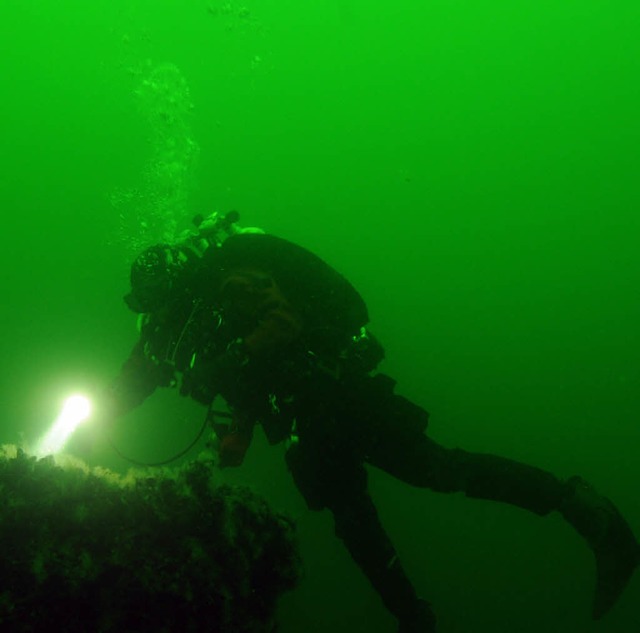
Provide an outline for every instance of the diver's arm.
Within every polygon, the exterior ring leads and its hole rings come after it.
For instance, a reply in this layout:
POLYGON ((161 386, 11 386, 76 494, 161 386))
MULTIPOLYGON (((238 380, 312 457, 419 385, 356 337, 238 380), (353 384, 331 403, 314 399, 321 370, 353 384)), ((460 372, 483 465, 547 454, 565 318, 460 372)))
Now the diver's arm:
POLYGON ((91 451, 96 440, 113 426, 117 419, 140 405, 147 397, 151 395, 159 384, 157 380, 157 367, 145 357, 142 343, 138 342, 135 346, 115 379, 98 393, 94 395, 93 400, 94 404, 91 425, 82 425, 72 439, 75 449, 83 453, 91 451))
POLYGON ((143 342, 139 341, 134 347, 128 358, 123 365, 120 372, 104 392, 100 405, 100 417, 107 422, 122 416, 137 407, 153 393, 160 383, 159 368, 149 359, 145 356, 143 342))

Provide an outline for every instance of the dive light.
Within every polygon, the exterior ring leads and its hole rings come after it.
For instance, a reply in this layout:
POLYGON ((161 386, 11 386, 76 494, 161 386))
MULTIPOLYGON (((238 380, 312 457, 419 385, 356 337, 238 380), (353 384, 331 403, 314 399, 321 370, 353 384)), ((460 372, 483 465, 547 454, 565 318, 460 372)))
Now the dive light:
POLYGON ((64 447, 79 425, 91 415, 92 407, 90 400, 82 395, 77 394, 69 397, 65 400, 62 410, 47 433, 41 438, 35 453, 36 457, 44 457, 48 455, 59 453, 64 447))

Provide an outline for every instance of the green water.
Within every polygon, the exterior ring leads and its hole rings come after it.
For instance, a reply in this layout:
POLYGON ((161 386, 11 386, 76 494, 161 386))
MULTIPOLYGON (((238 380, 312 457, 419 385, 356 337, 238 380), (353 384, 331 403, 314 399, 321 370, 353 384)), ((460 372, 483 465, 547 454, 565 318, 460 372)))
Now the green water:
MULTIPOLYGON (((2 442, 30 441, 46 428, 68 390, 96 388, 113 376, 136 338, 134 319, 124 304, 130 258, 139 242, 182 229, 197 211, 239 209, 245 224, 255 224, 312 249, 350 278, 370 304, 371 326, 388 349, 383 369, 399 379, 400 391, 432 411, 430 434, 445 445, 496 453, 537 464, 563 477, 580 473, 616 502, 639 534, 640 310, 640 123, 640 6, 629 1, 487 2, 456 1, 375 3, 352 0, 209 2, 194 0, 2 0, 0 11, 1 266, 3 297, 2 442)), ((619 605, 598 625, 587 617, 594 570, 588 549, 557 516, 541 519, 509 507, 411 489, 377 472, 371 472, 371 489, 384 520, 420 593, 433 601, 443 633, 630 633, 640 629, 640 577, 635 577, 619 605)), ((301 588, 281 601, 282 632, 388 633, 394 623, 334 537, 329 515, 308 512, 285 471, 281 446, 269 448, 259 434, 242 471, 224 473, 224 480, 247 483, 297 517, 308 574, 301 588)), ((138 459, 161 460, 189 441, 201 424, 201 408, 163 392, 131 415, 116 433, 119 444, 138 459)), ((107 446, 96 446, 89 459, 119 470, 127 467, 107 446)))

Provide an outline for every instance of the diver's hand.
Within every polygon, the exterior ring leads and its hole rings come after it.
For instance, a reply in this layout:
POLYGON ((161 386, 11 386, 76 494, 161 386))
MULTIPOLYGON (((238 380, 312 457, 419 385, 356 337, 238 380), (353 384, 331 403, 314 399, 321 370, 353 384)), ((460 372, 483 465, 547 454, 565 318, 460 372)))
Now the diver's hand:
POLYGON ((236 410, 226 422, 217 422, 212 415, 212 425, 215 435, 209 443, 209 448, 216 451, 220 468, 237 467, 241 465, 252 440, 255 423, 252 419, 236 410))

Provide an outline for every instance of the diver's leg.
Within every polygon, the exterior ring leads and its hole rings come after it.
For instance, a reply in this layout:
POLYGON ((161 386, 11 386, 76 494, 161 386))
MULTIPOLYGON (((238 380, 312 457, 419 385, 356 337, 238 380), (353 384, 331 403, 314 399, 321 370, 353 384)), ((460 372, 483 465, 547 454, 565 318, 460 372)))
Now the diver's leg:
POLYGON ((419 599, 398 558, 397 553, 380 522, 377 512, 369 495, 364 493, 347 500, 339 498, 329 501, 329 508, 332 512, 335 520, 336 535, 342 540, 353 558, 362 570, 381 597, 386 607, 398 620, 400 624, 399 633, 431 633, 435 631, 435 616, 426 602, 419 599))
POLYGON ((386 438, 385 442, 373 448, 368 458, 369 462, 407 483, 445 493, 462 492, 469 497, 500 501, 521 507, 540 515, 545 515, 558 508, 567 493, 566 486, 552 474, 541 469, 512 460, 489 454, 473 453, 458 449, 445 448, 423 434, 408 434, 404 437, 398 434, 386 438))
POLYGON ((319 455, 317 451, 308 451, 299 446, 292 446, 287 453, 287 463, 297 486, 311 509, 318 510, 328 508, 334 516, 336 534, 343 542, 351 555, 380 596, 385 606, 400 622, 399 633, 435 633, 436 619, 428 603, 418 597, 399 560, 396 551, 380 521, 375 507, 367 491, 367 474, 362 464, 326 453, 319 455))
POLYGON ((640 548, 629 526, 612 502, 600 495, 588 483, 576 476, 564 482, 544 470, 495 455, 473 453, 441 446, 423 434, 401 432, 387 436, 384 442, 374 442, 367 460, 407 483, 441 492, 463 492, 469 497, 509 503, 543 516, 557 510, 588 543, 596 558, 597 578, 592 614, 595 619, 602 617, 613 605, 624 589, 640 560, 640 548))

